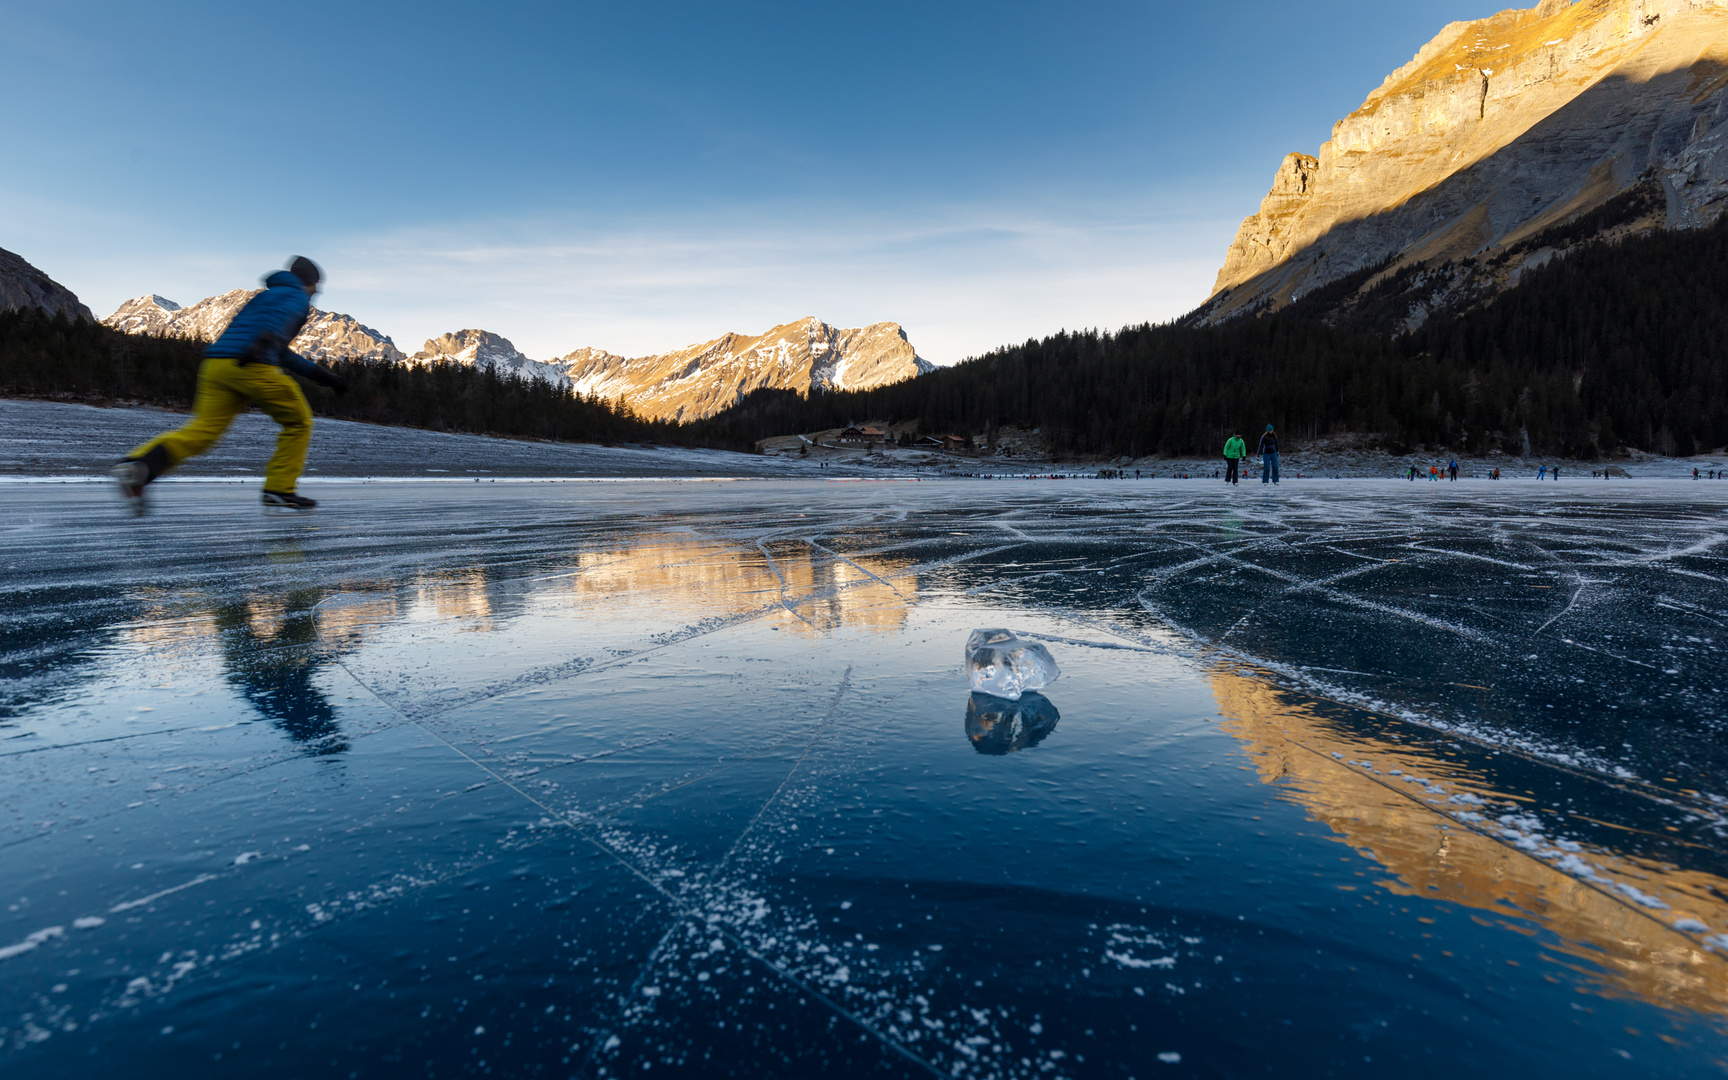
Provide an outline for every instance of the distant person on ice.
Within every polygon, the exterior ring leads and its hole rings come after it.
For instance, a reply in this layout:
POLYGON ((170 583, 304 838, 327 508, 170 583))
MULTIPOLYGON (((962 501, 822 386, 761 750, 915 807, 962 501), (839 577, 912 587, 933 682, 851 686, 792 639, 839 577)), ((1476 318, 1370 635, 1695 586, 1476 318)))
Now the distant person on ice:
POLYGON ((1278 441, 1272 424, 1268 424, 1258 444, 1257 452, 1261 455, 1263 464, 1262 483, 1279 484, 1278 441))
POLYGON ((1223 455, 1226 461, 1226 469, 1225 482, 1232 484, 1239 484, 1239 468, 1241 459, 1246 456, 1246 449, 1244 440, 1238 435, 1233 434, 1227 441, 1223 449, 1223 455))
POLYGON ((308 318, 322 275, 318 266, 302 255, 293 259, 288 270, 272 272, 264 280, 266 288, 245 304, 214 343, 206 347, 198 376, 192 419, 181 427, 146 442, 114 465, 111 472, 135 513, 144 513, 144 489, 150 482, 187 459, 210 450, 238 415, 254 403, 281 426, 274 452, 267 465, 261 499, 264 506, 310 511, 316 502, 295 493, 310 441, 313 413, 290 371, 345 394, 346 380, 288 349, 308 318))

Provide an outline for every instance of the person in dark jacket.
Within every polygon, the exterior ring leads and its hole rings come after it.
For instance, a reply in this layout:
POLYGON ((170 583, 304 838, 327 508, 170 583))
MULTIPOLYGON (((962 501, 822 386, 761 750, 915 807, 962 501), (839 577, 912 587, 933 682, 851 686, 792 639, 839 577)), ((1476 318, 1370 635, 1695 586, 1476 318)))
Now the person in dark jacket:
POLYGON ((1279 484, 1279 468, 1278 441, 1272 424, 1268 424, 1258 444, 1257 452, 1261 455, 1263 464, 1262 483, 1279 484))
POLYGON ((236 416, 254 403, 281 426, 274 453, 267 466, 261 499, 265 506, 307 511, 317 504, 295 492, 310 442, 313 413, 290 371, 345 394, 347 385, 344 379, 287 348, 306 322, 322 276, 316 264, 301 255, 293 259, 288 270, 271 273, 264 280, 265 288, 249 300, 229 323, 218 339, 206 348, 199 372, 192 420, 141 445, 113 466, 111 473, 134 512, 144 513, 144 489, 150 482, 187 459, 207 451, 221 438, 236 416))

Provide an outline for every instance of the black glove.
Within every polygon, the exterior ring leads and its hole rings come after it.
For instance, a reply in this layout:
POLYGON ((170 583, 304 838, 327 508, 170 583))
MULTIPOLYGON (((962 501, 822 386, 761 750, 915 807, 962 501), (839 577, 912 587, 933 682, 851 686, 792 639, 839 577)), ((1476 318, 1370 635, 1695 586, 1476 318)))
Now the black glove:
POLYGON ((347 394, 350 385, 345 379, 333 372, 321 366, 315 366, 313 370, 307 377, 320 384, 330 388, 338 395, 347 394))

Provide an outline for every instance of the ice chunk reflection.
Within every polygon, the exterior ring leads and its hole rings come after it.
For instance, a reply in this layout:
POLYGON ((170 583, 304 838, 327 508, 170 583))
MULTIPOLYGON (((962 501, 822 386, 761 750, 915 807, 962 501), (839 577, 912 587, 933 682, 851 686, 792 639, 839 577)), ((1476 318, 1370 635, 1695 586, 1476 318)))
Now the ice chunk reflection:
POLYGON ((965 731, 975 750, 982 754, 997 756, 1036 746, 1054 730, 1060 718, 1059 711, 1049 699, 1034 691, 1025 693, 1016 701, 978 691, 969 695, 965 719, 965 731))
POLYGON ((1728 928, 1728 879, 1635 853, 1621 853, 1601 846, 1560 848, 1548 839, 1498 827, 1496 816, 1515 806, 1512 817, 1535 819, 1526 791, 1501 790, 1496 779, 1461 756, 1363 732, 1316 711, 1312 702, 1243 671, 1222 668, 1210 677, 1227 731, 1245 744, 1264 783, 1275 784, 1358 852, 1375 860, 1397 878, 1380 883, 1397 895, 1459 904, 1510 919, 1536 921, 1560 939, 1559 948, 1589 967, 1574 967, 1603 993, 1632 995, 1655 1004, 1719 1015, 1728 1008, 1728 966, 1681 929, 1728 928), (1667 909, 1653 909, 1615 891, 1612 879, 1628 882, 1667 909), (1596 871, 1601 880, 1592 883, 1564 870, 1562 865, 1596 871), (1484 824, 1478 832, 1469 818, 1448 812, 1459 808, 1484 824), (1543 861, 1541 848, 1558 857, 1543 861))

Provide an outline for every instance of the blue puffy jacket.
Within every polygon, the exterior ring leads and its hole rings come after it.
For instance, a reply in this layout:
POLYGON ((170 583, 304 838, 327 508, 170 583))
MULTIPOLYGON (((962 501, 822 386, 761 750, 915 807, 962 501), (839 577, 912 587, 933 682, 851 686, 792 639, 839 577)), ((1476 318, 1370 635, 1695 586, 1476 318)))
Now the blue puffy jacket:
POLYGON ((231 320, 219 338, 205 349, 204 356, 231 358, 244 363, 266 363, 298 374, 310 376, 319 370, 317 365, 287 348, 304 325, 311 311, 310 299, 298 278, 284 270, 272 273, 265 280, 266 288, 250 300, 231 320))

